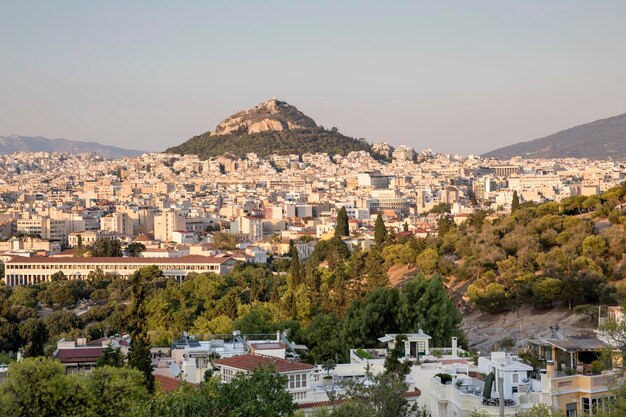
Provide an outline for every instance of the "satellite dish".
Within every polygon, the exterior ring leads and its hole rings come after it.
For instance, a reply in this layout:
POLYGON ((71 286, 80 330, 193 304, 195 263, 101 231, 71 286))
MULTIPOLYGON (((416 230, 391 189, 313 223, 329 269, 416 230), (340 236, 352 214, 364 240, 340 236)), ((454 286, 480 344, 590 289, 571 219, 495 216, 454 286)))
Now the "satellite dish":
POLYGON ((181 370, 178 364, 174 363, 172 363, 169 368, 169 370, 172 376, 176 378, 181 374, 181 370))

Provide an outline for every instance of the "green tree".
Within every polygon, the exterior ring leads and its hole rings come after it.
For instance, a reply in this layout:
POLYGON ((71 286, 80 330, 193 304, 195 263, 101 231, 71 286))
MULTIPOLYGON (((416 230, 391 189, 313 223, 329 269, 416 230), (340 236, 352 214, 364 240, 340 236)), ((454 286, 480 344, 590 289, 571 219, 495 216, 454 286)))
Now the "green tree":
POLYGON ((44 347, 48 337, 48 332, 46 327, 42 321, 36 318, 30 318, 19 324, 19 333, 22 340, 26 342, 24 354, 27 357, 44 356, 44 347))
POLYGON ((442 202, 435 205, 433 207, 430 211, 430 213, 436 214, 440 214, 451 213, 451 208, 452 208, 451 204, 442 202))
POLYGON ((87 413, 84 415, 95 416, 103 416, 114 417, 126 415, 141 403, 149 398, 148 393, 144 385, 144 376, 140 371, 133 369, 105 366, 97 368, 86 376, 83 383, 84 389, 87 399, 87 413))
POLYGON ((213 240, 215 245, 218 249, 227 250, 232 250, 236 249, 238 243, 237 238, 235 235, 225 232, 217 232, 213 234, 213 240))
POLYGON ((139 242, 132 242, 127 246, 126 251, 129 257, 138 257, 141 253, 142 252, 146 250, 146 249, 145 245, 139 242))
POLYGON ((431 336, 432 346, 447 346, 453 336, 459 337, 463 343, 464 336, 459 328, 462 318, 453 300, 451 299, 440 275, 435 273, 429 280, 421 275, 406 283, 401 296, 398 314, 398 328, 401 333, 413 333, 421 328, 425 333, 431 336))
POLYGON ((516 190, 514 190, 513 193, 511 207, 511 212, 513 213, 517 211, 520 207, 520 202, 518 194, 516 190))
POLYGON ((138 417, 200 416, 213 416, 236 417, 250 416, 267 417, 293 417, 296 407, 290 393, 286 391, 285 386, 287 379, 279 374, 272 368, 258 368, 248 373, 239 373, 227 384, 219 383, 217 379, 212 378, 196 387, 191 387, 185 384, 178 391, 156 395, 136 410, 133 416, 138 417))
POLYGON ((563 288, 563 284, 561 280, 553 278, 545 278, 533 285, 532 290, 534 297, 535 306, 538 308, 542 308, 551 307, 553 302, 559 298, 563 288))
POLYGON ((345 403, 335 408, 331 414, 333 416, 365 416, 388 417, 407 417, 415 415, 418 406, 409 406, 406 396, 408 388, 403 375, 399 376, 395 373, 384 372, 374 376, 368 369, 366 376, 367 382, 361 379, 349 379, 342 384, 346 392, 340 397, 345 403))
POLYGON ((53 273, 51 276, 51 281, 54 282, 67 280, 66 276, 65 275, 62 271, 60 271, 53 273))
POLYGON ((472 303, 483 313, 495 313, 507 310, 511 307, 505 290, 503 285, 495 282, 489 283, 483 287, 484 282, 478 282, 469 286, 467 294, 472 303))
POLYGON ((450 231, 456 227, 456 225, 452 219, 447 215, 445 214, 440 216, 437 220, 437 235, 442 238, 446 236, 450 231))
POLYGON ((384 223, 383 219, 380 213, 378 213, 375 223, 375 241, 377 246, 382 247, 386 239, 387 235, 387 230, 384 223))
POLYGON ((334 236, 340 238, 344 236, 349 236, 349 223, 347 213, 344 205, 338 210, 337 217, 337 224, 336 224, 334 236))
POLYGON ((437 269, 439 264, 439 255, 436 249, 432 248, 427 248, 418 255, 416 259, 415 264, 419 271, 420 271, 426 275, 430 275, 434 273, 437 269))
POLYGON ((390 374, 399 379, 403 379, 410 371, 411 365, 408 361, 401 361, 405 354, 404 350, 405 342, 407 341, 407 337, 402 334, 396 335, 394 346, 385 358, 384 368, 386 373, 390 374))
POLYGON ((518 415, 521 417, 565 417, 565 413, 561 410, 555 409, 545 404, 537 404, 530 409, 518 415))
POLYGON ((271 367, 258 368, 247 374, 239 373, 227 384, 219 384, 216 405, 218 410, 228 410, 225 416, 289 417, 293 415, 296 409, 292 396, 285 388, 287 378, 277 373, 275 369, 271 367))
POLYGON ((339 334, 340 330, 338 324, 341 320, 334 314, 318 314, 304 330, 301 335, 303 340, 309 348, 308 355, 314 363, 322 363, 328 360, 335 360, 336 356, 342 354, 341 340, 339 334))
POLYGON ((0 351, 13 351, 17 350, 20 346, 19 341, 19 337, 18 329, 17 325, 2 317, 0 317, 0 351))
POLYGON ((59 362, 49 358, 38 357, 34 358, 27 358, 20 362, 14 362, 10 364, 6 380, 0 387, 0 415, 6 416, 37 417, 49 417, 85 415, 86 409, 85 405, 86 399, 78 378, 65 375, 65 367, 59 362))
POLYGON ((151 345, 150 338, 148 334, 146 326, 147 318, 146 304, 147 300, 147 286, 154 280, 162 276, 162 271, 155 266, 143 267, 131 276, 131 286, 132 302, 128 316, 128 329, 131 341, 128 356, 128 363, 129 367, 134 368, 143 373, 145 380, 146 386, 149 392, 154 392, 154 381, 152 360, 150 351, 151 345))
POLYGON ((91 255, 95 257, 122 257, 121 243, 118 239, 108 239, 103 237, 96 239, 90 248, 91 255))
POLYGON ((370 251, 367 255, 365 265, 366 289, 370 291, 381 287, 385 287, 389 285, 389 278, 385 264, 385 261, 379 248, 370 251))
POLYGON ((215 406, 215 399, 217 395, 217 385, 220 384, 215 378, 209 378, 209 380, 202 383, 197 386, 193 386, 183 383, 177 391, 166 393, 162 392, 158 392, 134 410, 131 417, 145 417, 196 416, 225 416, 225 410, 217 410, 215 406))
POLYGON ((58 336, 72 331, 72 330, 80 328, 80 321, 76 315, 70 311, 60 310, 55 310, 43 320, 50 336, 58 336))
POLYGON ((111 345, 108 345, 102 352, 96 363, 96 366, 99 367, 107 366, 120 368, 124 366, 124 357, 122 353, 120 348, 115 348, 111 345))
POLYGON ((288 276, 288 293, 290 305, 290 309, 292 317, 295 318, 297 314, 296 313, 296 307, 295 292, 297 287, 302 283, 303 279, 303 271, 299 261, 299 255, 298 251, 295 246, 292 245, 291 252, 291 261, 288 276))
POLYGON ((397 320, 398 310, 400 302, 400 298, 398 290, 394 288, 380 288, 371 292, 361 301, 355 301, 350 305, 342 322, 342 328, 341 335, 346 347, 374 347, 377 343, 377 338, 387 333, 393 333, 398 329, 397 320))

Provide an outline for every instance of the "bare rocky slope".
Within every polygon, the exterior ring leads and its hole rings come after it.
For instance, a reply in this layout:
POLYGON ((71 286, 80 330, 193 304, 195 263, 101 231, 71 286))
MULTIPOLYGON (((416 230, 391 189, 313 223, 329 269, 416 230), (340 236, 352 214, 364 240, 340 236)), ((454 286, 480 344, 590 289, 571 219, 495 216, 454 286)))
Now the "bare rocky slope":
POLYGON ((271 131, 293 130, 297 129, 314 128, 318 127, 314 120, 301 112, 296 107, 272 97, 267 101, 256 106, 249 110, 241 111, 223 120, 212 133, 214 135, 224 135, 239 131, 244 130, 249 134, 271 131))

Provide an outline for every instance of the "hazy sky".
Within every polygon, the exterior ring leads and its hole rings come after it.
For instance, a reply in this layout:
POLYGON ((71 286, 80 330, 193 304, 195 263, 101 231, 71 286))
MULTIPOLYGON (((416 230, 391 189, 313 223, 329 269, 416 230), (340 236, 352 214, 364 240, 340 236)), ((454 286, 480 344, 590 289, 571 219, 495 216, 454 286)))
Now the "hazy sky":
POLYGON ((626 1, 467 0, 463 1, 235 1, 52 1, 0 0, 0 134, 38 135, 96 142, 145 150, 162 150, 212 128, 226 116, 275 96, 294 105, 325 127, 335 126, 346 135, 446 152, 478 153, 523 140, 533 139, 571 126, 626 112, 626 1))

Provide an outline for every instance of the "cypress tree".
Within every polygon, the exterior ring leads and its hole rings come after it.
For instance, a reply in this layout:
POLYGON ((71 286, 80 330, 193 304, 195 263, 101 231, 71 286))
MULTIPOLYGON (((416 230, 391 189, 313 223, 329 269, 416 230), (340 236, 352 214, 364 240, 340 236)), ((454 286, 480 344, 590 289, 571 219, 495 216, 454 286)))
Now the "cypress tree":
POLYGON ((349 236, 349 226, 347 212, 345 207, 341 207, 337 215, 337 224, 335 230, 335 237, 349 236))
POLYGON ((143 268, 133 274, 131 278, 131 285, 132 303, 130 309, 128 318, 129 322, 128 326, 129 334, 131 338, 128 356, 128 366, 143 372, 148 392, 154 392, 155 379, 152 373, 153 369, 151 353, 150 354, 151 342, 146 328, 147 316, 146 308, 147 296, 146 283, 163 274, 156 266, 152 266, 143 268))
POLYGON ((289 276, 290 280, 289 285, 289 291, 293 292, 298 285, 302 282, 301 275, 301 270, 298 251, 294 245, 291 250, 291 259, 289 271, 289 276))
POLYGON ((512 213, 518 210, 520 206, 520 202, 518 194, 516 190, 513 193, 511 207, 511 211, 512 213))
POLYGON ((375 240, 376 244, 380 246, 384 243, 387 236, 387 230, 385 226, 384 222, 380 213, 379 213, 376 219, 375 226, 375 240))
POLYGON ((381 249, 375 248, 369 252, 365 264, 365 271, 367 279, 367 290, 372 291, 381 287, 385 287, 389 285, 389 277, 385 265, 385 261, 381 253, 381 249))

